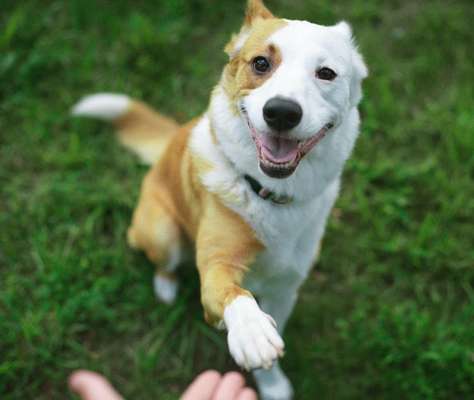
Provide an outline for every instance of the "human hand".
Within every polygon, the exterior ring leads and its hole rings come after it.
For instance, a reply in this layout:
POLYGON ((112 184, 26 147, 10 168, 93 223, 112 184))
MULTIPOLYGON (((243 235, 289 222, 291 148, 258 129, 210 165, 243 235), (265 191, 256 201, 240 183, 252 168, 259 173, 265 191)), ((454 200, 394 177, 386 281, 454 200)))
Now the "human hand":
POLYGON ((80 396, 82 400, 124 400, 115 390, 105 377, 95 372, 83 370, 78 370, 71 374, 68 381, 69 387, 72 391, 80 396))
MULTIPOLYGON (((179 400, 257 400, 256 394, 252 389, 245 387, 245 381, 242 375, 235 372, 231 372, 221 376, 218 372, 209 370, 198 375, 179 400)), ((76 371, 69 377, 69 385, 72 391, 78 394, 82 400, 124 400, 102 375, 89 371, 76 371)))
POLYGON ((251 389, 245 386, 245 382, 244 378, 240 373, 234 372, 230 372, 222 376, 216 371, 208 370, 198 376, 188 388, 182 396, 180 400, 257 400, 256 393, 251 389))

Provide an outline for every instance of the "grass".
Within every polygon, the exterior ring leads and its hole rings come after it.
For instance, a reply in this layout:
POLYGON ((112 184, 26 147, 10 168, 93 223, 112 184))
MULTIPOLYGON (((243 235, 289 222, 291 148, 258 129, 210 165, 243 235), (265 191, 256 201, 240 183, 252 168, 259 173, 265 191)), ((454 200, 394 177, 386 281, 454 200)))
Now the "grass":
MULTIPOLYGON (((221 50, 232 32, 240 26, 243 2, 207 0, 130 1, 17 1, 3 0, 0 21, 0 393, 1 399, 32 399, 73 398, 66 390, 66 377, 75 368, 90 368, 105 373, 127 398, 174 399, 197 372, 209 367, 224 370, 235 368, 226 352, 225 337, 204 324, 198 298, 197 276, 192 264, 183 269, 186 284, 172 309, 156 303, 151 288, 152 268, 145 257, 126 248, 124 237, 145 168, 111 141, 111 128, 93 121, 71 120, 68 109, 83 94, 106 90, 126 93, 144 99, 182 122, 202 112, 226 58, 221 50)), ((351 22, 372 74, 365 84, 362 135, 345 171, 343 191, 328 226, 320 262, 303 289, 286 334, 287 354, 283 363, 297 390, 297 399, 470 399, 474 390, 474 68, 473 6, 470 0, 443 1, 319 0, 268 0, 270 7, 279 15, 331 24, 343 18, 351 22)))

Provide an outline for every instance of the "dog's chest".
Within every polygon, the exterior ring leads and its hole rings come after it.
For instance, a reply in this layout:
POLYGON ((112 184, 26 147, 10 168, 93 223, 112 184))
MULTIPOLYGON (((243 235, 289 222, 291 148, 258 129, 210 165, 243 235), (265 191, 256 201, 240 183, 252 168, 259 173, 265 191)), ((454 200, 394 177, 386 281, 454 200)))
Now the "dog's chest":
POLYGON ((303 205, 277 206, 257 198, 253 199, 244 207, 237 211, 247 220, 265 247, 264 251, 259 255, 246 276, 244 285, 257 293, 274 284, 300 282, 305 279, 315 260, 326 223, 327 217, 337 196, 338 182, 329 187, 323 195, 316 199, 303 205))
MULTIPOLYGON (((223 203, 242 217, 253 229, 257 237, 261 241, 265 248, 251 267, 245 278, 244 286, 257 291, 258 287, 268 286, 270 280, 282 282, 286 280, 303 281, 314 261, 324 229, 329 212, 333 205, 338 193, 339 185, 338 179, 326 184, 325 190, 314 190, 314 198, 294 202, 288 205, 277 205, 268 200, 264 200, 256 195, 245 180, 242 172, 238 172, 233 164, 225 157, 220 148, 212 141, 209 118, 205 116, 193 131, 191 149, 197 156, 208 161, 214 167, 200 176, 203 185, 211 192, 217 195, 223 203)), ((314 185, 308 176, 296 186, 302 188, 306 185, 314 185)), ((255 171, 245 171, 251 175, 255 175, 255 171)), ((306 190, 307 195, 312 191, 306 190)))

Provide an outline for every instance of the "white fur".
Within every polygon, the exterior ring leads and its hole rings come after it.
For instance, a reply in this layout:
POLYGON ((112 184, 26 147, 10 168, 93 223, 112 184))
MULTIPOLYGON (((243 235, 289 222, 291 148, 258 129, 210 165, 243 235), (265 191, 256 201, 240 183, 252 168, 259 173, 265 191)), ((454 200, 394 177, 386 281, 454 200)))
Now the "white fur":
POLYGON ((84 97, 72 108, 72 114, 76 116, 83 116, 92 117, 108 121, 112 121, 126 113, 130 104, 130 98, 127 96, 119 94, 104 93, 100 93, 84 97))
POLYGON ((218 146, 213 142, 210 129, 210 119, 206 113, 193 130, 190 142, 191 150, 200 157, 208 161, 214 167, 206 174, 201 176, 203 183, 210 191, 218 194, 223 197, 227 205, 236 203, 242 205, 247 197, 247 189, 243 182, 242 177, 239 173, 225 156, 218 146))
MULTIPOLYGON (((179 286, 178 281, 165 275, 156 274, 153 279, 153 286, 155 294, 160 301, 166 304, 173 304, 176 298, 179 286)), ((174 272, 177 268, 182 260, 182 254, 181 247, 177 241, 169 247, 168 263, 162 268, 167 272, 174 272)))
POLYGON ((178 286, 178 282, 175 280, 162 275, 155 275, 153 281, 153 285, 155 294, 159 300, 166 304, 170 304, 174 303, 177 294, 178 286))
POLYGON ((235 43, 233 43, 233 47, 230 49, 228 49, 228 54, 230 59, 232 59, 236 56, 237 56, 239 52, 242 48, 248 38, 249 38, 250 34, 250 29, 247 27, 243 27, 237 36, 235 40, 235 43))
MULTIPOLYGON (((361 81, 367 74, 367 70, 352 40, 350 28, 345 22, 329 28, 301 21, 288 21, 287 26, 275 32, 267 41, 280 49, 283 61, 270 79, 236 104, 232 104, 222 86, 218 86, 213 95, 209 111, 193 131, 191 145, 193 151, 215 167, 201 178, 207 189, 219 195, 224 202, 248 222, 265 247, 245 277, 244 286, 259 298, 261 310, 249 298, 239 298, 226 307, 224 317, 229 333, 228 339, 230 352, 239 365, 254 367, 267 366, 272 350, 262 339, 267 331, 258 324, 269 324, 266 312, 274 318, 281 334, 297 299, 298 290, 314 263, 318 247, 324 232, 328 216, 338 194, 343 167, 352 150, 359 132, 359 114, 356 107, 361 97, 361 81), (260 131, 269 130, 261 114, 265 102, 275 96, 289 97, 301 104, 304 118, 291 134, 296 139, 308 139, 329 122, 337 124, 326 137, 303 159, 295 172, 286 179, 270 178, 259 170, 258 155, 244 116, 237 115, 232 111, 243 102, 253 125, 260 131), (265 187, 279 194, 292 196, 295 200, 289 205, 276 205, 257 196, 243 178, 244 174, 252 175, 265 187), (321 81, 316 76, 316 71, 323 66, 329 67, 337 72, 338 76, 335 81, 321 81), (210 130, 211 124, 219 144, 213 142, 210 130), (257 339, 262 341, 263 351, 256 345, 257 339)), ((292 388, 276 362, 270 370, 254 373, 263 400, 287 400, 292 398, 292 388)))
POLYGON ((229 349, 236 362, 241 366, 247 369, 259 368, 261 367, 270 368, 273 362, 283 351, 284 345, 283 341, 275 328, 275 323, 271 317, 260 310, 259 306, 254 299, 246 296, 238 296, 225 308, 224 317, 225 325, 228 331, 228 341, 229 349))

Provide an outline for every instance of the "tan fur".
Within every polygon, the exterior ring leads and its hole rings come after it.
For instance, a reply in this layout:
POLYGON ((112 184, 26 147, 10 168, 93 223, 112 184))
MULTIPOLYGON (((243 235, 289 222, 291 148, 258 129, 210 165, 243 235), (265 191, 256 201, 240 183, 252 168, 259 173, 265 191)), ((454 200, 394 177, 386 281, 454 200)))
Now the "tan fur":
MULTIPOLYGON (((281 53, 276 45, 266 43, 267 39, 276 31, 284 27, 287 23, 283 20, 274 18, 268 19, 264 19, 258 18, 253 23, 251 32, 249 36, 241 50, 231 58, 223 73, 223 87, 231 98, 234 99, 247 95, 250 91, 260 86, 268 80, 277 69, 281 62, 281 53), (272 67, 270 71, 264 74, 257 74, 254 70, 252 64, 253 59, 258 56, 265 56, 270 62, 272 67)), ((227 47, 233 46, 232 42, 227 47)))
POLYGON ((258 20, 262 20, 275 19, 273 15, 263 4, 261 0, 249 0, 247 6, 244 22, 239 34, 234 34, 232 37, 230 42, 225 46, 224 50, 228 55, 232 57, 234 53, 236 43, 237 43, 242 35, 248 34, 253 26, 258 20))
POLYGON ((245 18, 244 22, 244 26, 248 26, 253 24, 257 19, 270 19, 275 18, 273 14, 265 7, 262 0, 248 0, 245 18))
POLYGON ((257 253, 262 247, 251 228, 236 214, 223 205, 216 195, 209 193, 200 182, 199 175, 211 167, 190 152, 189 147, 190 132, 197 121, 192 121, 175 132, 160 160, 152 168, 144 179, 139 200, 128 235, 129 242, 134 248, 143 250, 152 262, 157 264, 159 274, 170 260, 170 247, 183 245, 186 238, 196 243, 197 261, 201 283, 201 297, 207 321, 214 324, 222 320, 224 307, 238 295, 252 295, 239 287, 245 272, 257 253))
POLYGON ((201 299, 206 312, 206 319, 211 323, 216 323, 221 320, 225 306, 240 295, 252 296, 249 292, 239 287, 249 266, 254 260, 256 255, 262 248, 253 231, 238 215, 223 205, 214 195, 208 194, 205 205, 196 242, 198 267, 201 280, 201 299))

